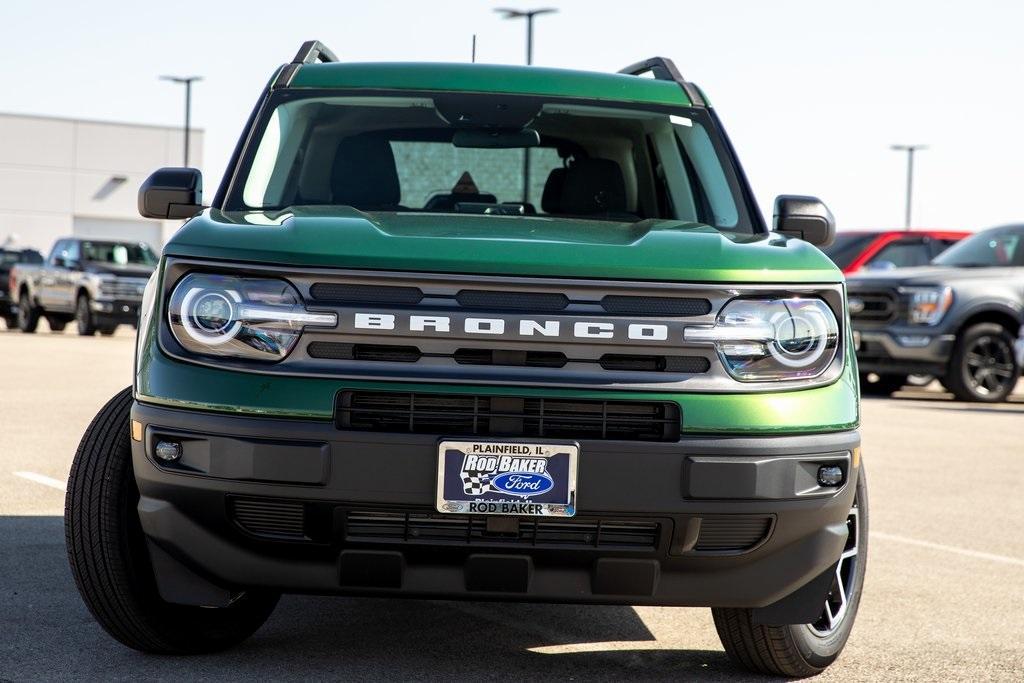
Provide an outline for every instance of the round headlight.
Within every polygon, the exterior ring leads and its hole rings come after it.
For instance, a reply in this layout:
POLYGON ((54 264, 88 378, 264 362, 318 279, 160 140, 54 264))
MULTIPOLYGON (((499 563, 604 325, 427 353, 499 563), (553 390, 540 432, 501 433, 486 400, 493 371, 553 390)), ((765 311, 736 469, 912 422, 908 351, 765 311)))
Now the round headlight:
POLYGON ((237 291, 230 289, 219 290, 213 289, 205 289, 201 286, 192 286, 184 295, 180 303, 180 325, 192 339, 205 345, 217 346, 231 341, 241 329, 243 322, 237 319, 232 301, 239 304, 242 298, 237 291))
POLYGON ((171 332, 181 346, 196 354, 239 357, 266 360, 279 360, 290 354, 306 325, 334 326, 338 321, 335 313, 311 313, 305 310, 298 292, 288 283, 281 280, 247 278, 194 273, 186 276, 175 286, 169 301, 168 320, 171 332))

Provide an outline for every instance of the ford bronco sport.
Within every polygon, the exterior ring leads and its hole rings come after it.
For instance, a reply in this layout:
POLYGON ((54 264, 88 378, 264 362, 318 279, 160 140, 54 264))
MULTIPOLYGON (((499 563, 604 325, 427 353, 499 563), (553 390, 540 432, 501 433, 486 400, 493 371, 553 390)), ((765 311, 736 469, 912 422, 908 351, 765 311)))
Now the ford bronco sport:
POLYGON ((207 208, 196 169, 159 169, 139 190, 143 216, 189 219, 167 245, 142 302, 134 384, 103 407, 80 442, 68 487, 66 525, 72 570, 86 604, 112 637, 145 653, 187 653, 220 650, 246 639, 269 617, 281 592, 434 598, 711 607, 725 649, 734 660, 755 671, 801 676, 823 671, 843 649, 857 612, 866 561, 867 499, 860 454, 858 386, 841 273, 813 244, 827 244, 836 231, 829 211, 814 198, 787 196, 776 201, 775 231, 768 231, 714 109, 668 59, 654 58, 612 74, 471 64, 345 64, 314 40, 273 76, 244 130, 224 180, 207 208))

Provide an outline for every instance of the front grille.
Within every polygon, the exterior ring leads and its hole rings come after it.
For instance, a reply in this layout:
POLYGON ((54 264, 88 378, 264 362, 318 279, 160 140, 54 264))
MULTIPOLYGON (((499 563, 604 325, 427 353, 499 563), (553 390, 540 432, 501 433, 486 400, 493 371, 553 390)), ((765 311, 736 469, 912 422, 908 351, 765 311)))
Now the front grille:
POLYGON ((132 300, 141 299, 142 293, 147 283, 146 279, 129 279, 119 278, 114 280, 102 282, 100 286, 100 292, 103 296, 112 298, 132 300))
POLYGON ((863 308, 857 311, 851 310, 851 318, 858 321, 873 322, 889 322, 895 317, 897 310, 897 300, 893 294, 886 292, 850 292, 849 297, 858 300, 863 303, 863 308))
POLYGON ((521 518, 499 531, 488 531, 488 518, 479 517, 403 512, 353 510, 346 513, 345 539, 349 541, 388 543, 445 542, 468 544, 550 546, 586 548, 656 550, 660 537, 661 523, 653 521, 566 519, 537 519, 521 518))
MULTIPOLYGON (((571 361, 563 352, 475 348, 459 348, 452 354, 429 354, 435 358, 450 358, 460 365, 547 368, 561 368, 571 361)), ((358 344, 315 341, 308 344, 307 351, 311 358, 331 360, 416 363, 427 356, 417 346, 376 344, 358 344)), ((605 354, 595 361, 603 370, 637 372, 663 372, 693 374, 706 373, 710 368, 710 360, 701 356, 672 356, 637 354, 605 354)), ((580 363, 596 363, 592 360, 574 360, 580 363)))
POLYGON ((413 363, 419 361, 422 355, 416 346, 353 344, 330 342, 311 342, 307 348, 308 354, 314 358, 336 360, 348 360, 378 362, 402 362, 413 363))
POLYGON ((617 315, 653 316, 691 317, 705 315, 711 311, 711 304, 708 299, 700 298, 690 298, 643 296, 608 295, 601 300, 602 306, 606 312, 617 315))
POLYGON ((305 509, 303 503, 260 499, 231 499, 230 504, 231 513, 237 524, 250 533, 262 537, 295 540, 303 540, 307 538, 305 531, 305 509))
POLYGON ((565 353, 555 352, 502 350, 465 348, 456 350, 454 358, 457 363, 464 365, 488 365, 559 368, 564 366, 568 362, 565 353))
POLYGON ((767 537, 771 529, 772 518, 767 516, 724 515, 719 516, 703 516, 695 550, 706 552, 741 552, 749 550, 758 545, 767 537))
POLYGON ((456 295, 455 299, 460 306, 467 308, 487 310, 541 312, 551 312, 564 310, 569 304, 569 299, 566 295, 559 293, 551 293, 511 292, 480 290, 462 290, 456 295))
POLYGON ((707 358, 699 356, 657 356, 613 354, 606 354, 599 359, 600 366, 605 370, 616 371, 673 372, 695 374, 707 372, 710 367, 710 362, 707 358))
POLYGON ((681 424, 679 405, 669 402, 645 401, 614 401, 437 394, 394 392, 346 391, 339 395, 336 410, 336 424, 341 430, 431 434, 453 436, 513 436, 547 438, 646 441, 678 441, 681 424))
POLYGON ((387 286, 334 283, 315 283, 310 288, 310 293, 313 299, 323 302, 342 303, 369 303, 380 304, 413 305, 418 304, 424 297, 423 293, 419 288, 403 286, 387 286))

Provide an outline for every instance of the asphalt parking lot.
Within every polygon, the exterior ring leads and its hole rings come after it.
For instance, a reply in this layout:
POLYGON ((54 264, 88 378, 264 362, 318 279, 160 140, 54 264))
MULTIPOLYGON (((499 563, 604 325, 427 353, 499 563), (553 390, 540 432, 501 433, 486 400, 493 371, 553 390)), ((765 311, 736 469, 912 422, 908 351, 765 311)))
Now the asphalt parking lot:
MULTIPOLYGON (((131 382, 133 336, 125 328, 112 338, 87 338, 44 331, 32 336, 0 330, 0 681, 126 679, 198 680, 281 679, 438 680, 533 679, 739 680, 745 678, 725 659, 707 610, 286 597, 266 626, 242 647, 221 655, 177 659, 139 655, 116 644, 94 623, 76 593, 65 558, 62 523, 63 487, 78 440, 94 412, 113 394, 131 382)), ((846 652, 823 680, 1024 680, 1024 473, 1024 394, 999 407, 957 403, 930 388, 863 402, 863 434, 871 501, 870 564, 860 615, 846 652)))

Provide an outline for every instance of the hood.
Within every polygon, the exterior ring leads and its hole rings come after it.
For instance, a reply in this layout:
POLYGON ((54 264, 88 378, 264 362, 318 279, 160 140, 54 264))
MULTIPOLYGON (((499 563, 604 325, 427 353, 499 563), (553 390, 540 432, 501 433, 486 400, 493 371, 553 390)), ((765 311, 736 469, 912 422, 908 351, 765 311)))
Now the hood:
POLYGON ((120 277, 130 277, 149 278, 155 269, 155 266, 146 266, 139 264, 120 265, 112 263, 104 262, 87 261, 82 264, 83 272, 100 275, 108 274, 120 277))
POLYGON ((164 248, 165 255, 293 265, 419 272, 525 275, 675 281, 764 282, 840 282, 843 276, 827 258, 810 244, 776 235, 733 235, 701 224, 648 220, 636 223, 558 218, 406 213, 364 213, 345 207, 298 207, 278 213, 207 211, 186 223, 164 248))
POLYGON ((909 285, 926 285, 953 284, 957 282, 994 281, 1002 281, 1009 277, 1019 278, 1020 269, 999 267, 962 267, 931 265, 927 266, 901 268, 887 271, 864 272, 848 278, 848 283, 851 288, 856 287, 872 288, 883 287, 893 287, 909 285))

